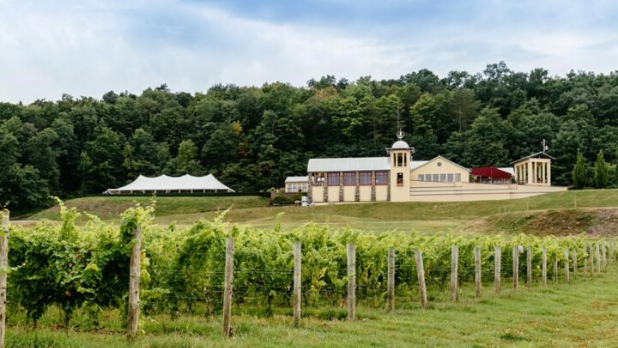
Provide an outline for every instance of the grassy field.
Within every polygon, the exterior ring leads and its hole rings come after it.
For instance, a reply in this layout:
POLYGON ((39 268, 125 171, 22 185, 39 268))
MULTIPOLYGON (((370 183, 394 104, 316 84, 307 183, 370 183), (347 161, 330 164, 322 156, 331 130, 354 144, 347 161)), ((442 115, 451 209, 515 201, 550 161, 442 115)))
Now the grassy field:
MULTIPOLYGON (((585 190, 554 193, 523 199, 499 201, 436 203, 417 202, 401 203, 374 203, 330 205, 310 207, 267 207, 268 199, 256 197, 157 197, 156 222, 163 224, 176 223, 183 226, 189 225, 201 218, 211 219, 221 211, 232 207, 225 219, 229 222, 267 228, 274 226, 278 214, 284 212, 281 220, 283 228, 293 228, 308 222, 323 223, 338 227, 348 227, 366 230, 385 231, 397 229, 404 231, 413 230, 428 233, 458 229, 472 231, 476 228, 480 232, 521 232, 530 225, 521 224, 521 216, 543 210, 570 210, 576 208, 597 208, 618 207, 618 190, 585 190), (488 216, 483 223, 477 224, 471 222, 488 216)), ((120 213, 135 203, 148 204, 150 198, 140 197, 94 197, 67 201, 67 206, 92 213, 108 221, 119 221, 120 213)), ((59 219, 58 208, 52 208, 32 216, 28 220, 59 219)))
MULTIPOLYGON (((312 316, 303 318, 301 328, 292 328, 288 309, 267 318, 260 318, 249 314, 249 309, 235 307, 232 321, 236 336, 228 340, 222 339, 220 331, 221 317, 207 319, 200 315, 185 315, 175 321, 166 316, 143 317, 140 325, 142 332, 136 342, 128 343, 124 337, 117 311, 105 312, 102 317, 102 328, 97 330, 80 329, 79 314, 75 321, 76 326, 67 332, 58 328, 61 320, 58 310, 50 310, 41 321, 39 329, 32 331, 25 327, 23 312, 11 317, 6 339, 9 347, 255 347, 517 347, 615 347, 618 336, 618 289, 615 285, 618 270, 609 267, 609 272, 594 279, 584 279, 581 275, 569 284, 550 284, 546 289, 535 285, 531 289, 521 288, 517 291, 508 288, 508 282, 504 282, 505 289, 499 294, 494 294, 491 284, 486 284, 480 301, 474 301, 471 288, 466 287, 461 290, 459 303, 432 303, 429 309, 421 310, 417 302, 398 297, 395 312, 361 306, 358 310, 359 321, 351 323, 341 320, 323 320, 312 316)), ((315 309, 306 309, 305 313, 316 313, 315 309)), ((344 308, 336 309, 339 314, 344 314, 344 308)))
MULTIPOLYGON (((156 197, 156 214, 159 216, 178 216, 223 210, 230 208, 235 209, 239 209, 261 207, 266 207, 269 201, 267 198, 250 196, 239 196, 223 197, 212 196, 208 197, 156 197)), ((138 203, 145 206, 151 204, 152 198, 146 197, 112 196, 105 197, 92 197, 80 198, 67 201, 65 203, 69 208, 74 207, 80 211, 84 211, 96 215, 104 220, 112 220, 120 218, 120 214, 130 207, 138 203)), ((30 220, 36 220, 47 219, 56 220, 60 219, 58 207, 54 207, 33 215, 28 218, 30 220)))

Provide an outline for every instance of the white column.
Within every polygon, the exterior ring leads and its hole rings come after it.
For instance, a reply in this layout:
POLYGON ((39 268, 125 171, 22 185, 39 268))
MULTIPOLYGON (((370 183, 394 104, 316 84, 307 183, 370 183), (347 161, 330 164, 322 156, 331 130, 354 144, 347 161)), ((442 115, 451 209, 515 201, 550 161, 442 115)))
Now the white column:
POLYGON ((551 162, 549 162, 545 165, 547 165, 547 181, 548 185, 551 185, 551 162))
POLYGON ((528 174, 527 183, 530 184, 534 182, 532 180, 533 176, 533 170, 532 161, 529 161, 527 164, 528 174))

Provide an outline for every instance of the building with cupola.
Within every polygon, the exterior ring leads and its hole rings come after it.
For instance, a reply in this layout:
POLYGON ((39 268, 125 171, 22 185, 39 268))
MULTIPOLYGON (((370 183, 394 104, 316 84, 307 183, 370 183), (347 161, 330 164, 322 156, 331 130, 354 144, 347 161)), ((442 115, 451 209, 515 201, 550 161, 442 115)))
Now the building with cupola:
POLYGON ((307 194, 309 202, 320 204, 367 202, 404 202, 419 201, 432 202, 490 200, 499 200, 529 197, 550 192, 563 191, 567 188, 551 186, 551 157, 543 151, 512 162, 513 167, 503 168, 490 167, 476 168, 467 168, 441 156, 422 161, 414 160, 415 149, 403 140, 403 132, 397 133, 398 139, 391 147, 386 149, 387 157, 317 158, 309 160, 307 168, 307 194))

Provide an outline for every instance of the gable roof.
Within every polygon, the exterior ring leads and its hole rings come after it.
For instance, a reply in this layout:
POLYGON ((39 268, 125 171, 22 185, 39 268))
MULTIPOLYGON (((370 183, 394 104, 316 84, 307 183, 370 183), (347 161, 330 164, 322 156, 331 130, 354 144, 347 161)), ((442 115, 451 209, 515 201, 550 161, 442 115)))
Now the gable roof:
POLYGON ((308 176, 290 176, 285 179, 285 183, 304 183, 309 181, 308 176))
POLYGON ((543 157, 554 160, 555 158, 542 151, 519 159, 511 162, 511 164, 513 164, 532 158, 541 158, 543 157))
POLYGON ((512 174, 495 167, 490 166, 488 167, 480 167, 472 168, 471 170, 471 174, 477 176, 494 178, 501 179, 509 179, 513 176, 512 174))
POLYGON ((339 172, 362 171, 385 171, 390 169, 389 157, 362 157, 358 158, 326 158, 310 159, 308 163, 307 171, 311 173, 320 172, 339 172))
MULTIPOLYGON (((414 165, 411 168, 411 170, 415 170, 420 168, 434 161, 439 159, 452 164, 466 171, 469 171, 469 169, 462 166, 448 159, 441 156, 438 156, 428 161, 416 161, 419 162, 426 162, 418 166, 414 167, 414 165)), ((414 162, 413 160, 412 164, 414 164, 414 162)))
POLYGON ((414 170, 428 163, 429 161, 424 160, 422 161, 414 161, 414 159, 411 163, 410 168, 412 170, 414 170))
POLYGON ((515 176, 515 172, 513 168, 514 167, 499 167, 501 168, 497 168, 500 170, 508 173, 512 175, 513 176, 515 176))

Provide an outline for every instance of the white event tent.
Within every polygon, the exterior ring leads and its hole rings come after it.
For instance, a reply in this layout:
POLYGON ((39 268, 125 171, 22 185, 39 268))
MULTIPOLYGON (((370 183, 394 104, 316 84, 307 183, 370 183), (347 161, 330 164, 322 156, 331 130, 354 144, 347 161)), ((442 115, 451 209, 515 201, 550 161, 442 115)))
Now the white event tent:
POLYGON ((108 189, 104 194, 122 194, 145 193, 190 193, 223 192, 235 192, 215 178, 212 174, 205 176, 197 177, 187 174, 180 177, 172 177, 165 175, 158 176, 153 178, 140 175, 136 180, 125 186, 113 189, 108 189))

